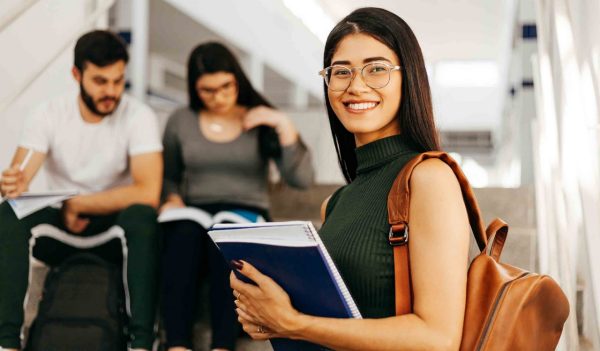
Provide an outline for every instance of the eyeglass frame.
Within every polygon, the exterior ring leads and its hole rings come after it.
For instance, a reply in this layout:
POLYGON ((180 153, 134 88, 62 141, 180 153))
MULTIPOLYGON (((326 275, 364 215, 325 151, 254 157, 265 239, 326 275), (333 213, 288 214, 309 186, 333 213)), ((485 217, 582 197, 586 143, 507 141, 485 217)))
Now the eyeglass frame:
POLYGON ((332 91, 344 91, 348 89, 352 83, 353 79, 357 76, 353 73, 360 68, 360 74, 363 81, 369 88, 374 89, 381 89, 387 86, 391 80, 391 72, 402 69, 404 67, 397 65, 393 65, 387 62, 373 61, 375 62, 370 62, 361 67, 356 66, 350 67, 343 65, 332 65, 324 68, 318 72, 318 75, 322 77, 328 89, 332 91), (388 82, 384 85, 380 87, 375 88, 370 86, 366 81, 363 74, 363 70, 368 66, 374 64, 381 64, 386 66, 391 69, 388 74, 388 82), (331 89, 326 77, 326 71, 334 67, 343 67, 349 69, 351 73, 351 76, 348 85, 345 89, 341 90, 335 90, 331 89))
POLYGON ((231 94, 234 90, 238 88, 237 80, 232 80, 232 81, 225 83, 220 86, 216 88, 210 88, 196 87, 196 91, 200 96, 204 95, 208 98, 213 99, 220 93, 224 93, 227 95, 231 94), (232 89, 231 92, 227 90, 232 89))

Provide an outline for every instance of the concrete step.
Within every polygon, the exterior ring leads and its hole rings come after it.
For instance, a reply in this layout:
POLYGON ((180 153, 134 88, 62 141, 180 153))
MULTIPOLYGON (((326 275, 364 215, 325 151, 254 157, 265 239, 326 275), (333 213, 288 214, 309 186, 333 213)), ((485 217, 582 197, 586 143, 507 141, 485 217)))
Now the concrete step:
MULTIPOLYGON (((513 226, 502 256, 502 260, 526 269, 535 270, 537 253, 536 251, 533 190, 529 189, 476 189, 475 192, 486 223, 496 217, 500 217, 513 226)), ((271 214, 274 220, 311 220, 316 226, 320 228, 320 206, 324 199, 342 185, 317 185, 306 191, 298 191, 283 185, 272 185, 270 191, 270 198, 272 207, 271 214)), ((26 325, 30 324, 37 312, 37 305, 42 292, 44 279, 48 269, 40 263, 33 263, 32 268, 32 282, 29 292, 29 300, 26 306, 26 325)), ((195 326, 195 338, 196 350, 208 350, 209 346, 210 332, 206 321, 202 321, 195 326)), ((272 349, 268 343, 254 341, 242 338, 238 345, 239 350, 246 351, 268 351, 272 349)))
MULTIPOLYGON (((486 226, 494 218, 499 217, 509 224, 510 228, 509 235, 502 256, 502 261, 534 272, 537 268, 537 253, 535 223, 535 200, 533 188, 528 187, 520 188, 484 188, 474 189, 486 226)), ((305 191, 299 191, 278 183, 270 187, 271 213, 274 220, 311 220, 318 229, 320 225, 320 208, 322 201, 343 185, 316 185, 305 191)), ((475 256, 478 252, 473 242, 471 256, 475 256)))

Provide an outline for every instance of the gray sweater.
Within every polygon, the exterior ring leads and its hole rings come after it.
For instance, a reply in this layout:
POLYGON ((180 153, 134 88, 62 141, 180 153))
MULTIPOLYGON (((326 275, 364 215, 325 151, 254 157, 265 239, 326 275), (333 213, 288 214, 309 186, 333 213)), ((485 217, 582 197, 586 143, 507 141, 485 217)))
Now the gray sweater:
MULTIPOLYGON (((243 133, 233 141, 225 143, 218 143, 208 140, 200 131, 197 114, 188 108, 183 108, 176 111, 171 115, 166 127, 163 140, 165 166, 163 192, 165 196, 172 193, 179 194, 186 204, 200 205, 218 203, 235 203, 268 209, 268 195, 267 191, 268 175, 268 162, 260 156, 258 142, 258 128, 243 133)), ((282 156, 274 160, 285 182, 296 188, 306 188, 312 184, 314 175, 309 151, 300 139, 297 143, 282 148, 282 156)))

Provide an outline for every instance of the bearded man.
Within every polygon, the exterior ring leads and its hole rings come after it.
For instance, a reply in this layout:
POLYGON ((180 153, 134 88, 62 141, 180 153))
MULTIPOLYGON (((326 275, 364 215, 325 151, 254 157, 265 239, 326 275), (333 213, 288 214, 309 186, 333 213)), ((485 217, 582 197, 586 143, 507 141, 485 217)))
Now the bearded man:
POLYGON ((0 192, 7 198, 16 198, 24 192, 40 168, 44 166, 49 189, 76 189, 78 194, 63 203, 61 208, 48 207, 19 220, 6 201, 0 204, 0 350, 21 349, 20 333, 23 322, 23 305, 28 285, 29 254, 50 265, 56 265, 77 252, 91 252, 126 267, 124 279, 131 349, 151 349, 154 336, 158 266, 158 233, 155 208, 159 205, 163 168, 162 146, 157 118, 150 108, 125 94, 125 73, 128 57, 124 43, 112 32, 96 30, 79 37, 75 47, 72 74, 79 85, 79 92, 70 93, 42 104, 25 121, 22 136, 9 168, 3 171, 0 183, 0 192), (57 229, 32 238, 31 229, 41 224, 48 224, 57 229), (116 226, 123 230, 110 230, 116 226))

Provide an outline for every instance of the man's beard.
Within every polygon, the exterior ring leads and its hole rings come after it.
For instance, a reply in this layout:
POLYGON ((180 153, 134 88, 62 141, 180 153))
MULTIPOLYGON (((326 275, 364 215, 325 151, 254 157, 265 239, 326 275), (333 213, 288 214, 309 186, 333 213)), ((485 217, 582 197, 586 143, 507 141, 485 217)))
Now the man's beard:
POLYGON ((97 101, 100 102, 107 100, 113 100, 115 103, 114 108, 109 111, 105 112, 101 112, 97 107, 96 103, 91 95, 88 94, 84 87, 82 83, 80 83, 80 94, 84 103, 89 110, 93 113, 101 117, 107 116, 111 114, 116 110, 118 106, 120 101, 120 97, 111 97, 107 96, 97 101))

